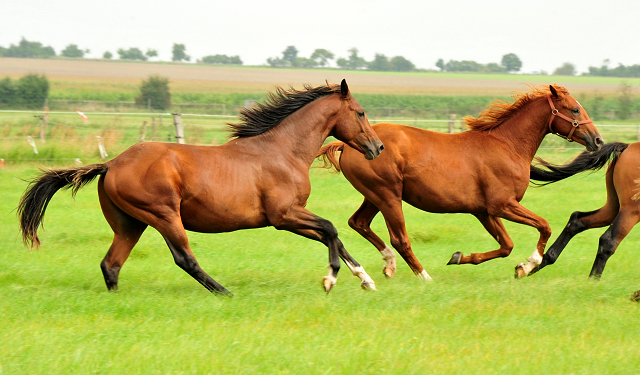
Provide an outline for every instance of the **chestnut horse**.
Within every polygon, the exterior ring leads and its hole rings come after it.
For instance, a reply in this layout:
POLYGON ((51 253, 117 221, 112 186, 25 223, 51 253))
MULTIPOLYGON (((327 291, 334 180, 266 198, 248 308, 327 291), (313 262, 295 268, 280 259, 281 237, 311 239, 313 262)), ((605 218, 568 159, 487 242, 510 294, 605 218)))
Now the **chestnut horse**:
POLYGON ((615 252, 619 244, 640 220, 640 143, 611 143, 603 146, 601 150, 591 153, 582 153, 571 162, 563 166, 554 165, 538 159, 546 169, 531 166, 531 180, 542 182, 536 184, 543 185, 555 182, 588 170, 595 171, 609 164, 606 176, 606 185, 607 197, 605 205, 597 210, 585 212, 576 211, 572 213, 567 224, 560 235, 544 255, 541 263, 532 273, 554 263, 572 238, 577 234, 589 229, 610 226, 600 238, 596 258, 590 273, 590 277, 600 278, 607 261, 615 252))
POLYGON ((314 88, 307 86, 301 91, 278 88, 275 93, 270 93, 265 103, 240 110, 239 123, 232 124, 232 140, 220 146, 200 146, 163 143, 138 143, 108 162, 84 167, 43 171, 41 176, 32 181, 19 203, 18 211, 23 239, 26 245, 36 246, 40 244, 37 233, 47 206, 56 191, 71 188, 72 194, 99 175, 98 194, 103 213, 114 233, 113 242, 101 265, 108 290, 117 289, 119 272, 146 227, 151 225, 164 237, 177 265, 213 293, 229 294, 226 288, 215 281, 200 267, 191 250, 185 230, 214 233, 269 226, 286 230, 323 243, 329 248, 330 271, 323 281, 324 291, 329 292, 336 282, 341 257, 365 288, 375 289, 375 284, 360 265, 345 250, 332 223, 304 209, 310 194, 309 169, 325 139, 331 134, 364 154, 367 159, 377 158, 384 147, 372 129, 360 104, 351 95, 344 79, 340 86, 327 85, 314 88))
POLYGON ((509 255, 514 246, 503 225, 500 218, 535 227, 541 233, 536 248, 526 264, 521 263, 516 267, 518 278, 528 273, 540 263, 551 230, 547 221, 519 204, 529 184, 529 166, 545 135, 551 132, 565 135, 568 140, 578 142, 591 151, 599 149, 604 141, 582 107, 562 86, 534 87, 530 93, 517 95, 514 103, 494 102, 476 118, 468 117, 463 120, 471 130, 454 134, 446 134, 402 125, 381 123, 372 126, 386 147, 384 154, 378 159, 368 162, 350 147, 341 142, 330 143, 321 149, 319 155, 325 162, 325 167, 336 167, 365 198, 361 206, 349 220, 349 225, 377 248, 386 262, 382 273, 391 278, 396 270, 395 253, 370 229, 370 224, 378 212, 382 212, 390 235, 391 243, 419 278, 427 280, 431 279, 412 251, 402 209, 402 200, 421 210, 437 213, 469 213, 475 216, 501 247, 497 250, 464 256, 461 252, 454 253, 448 264, 479 264, 488 260, 509 255))

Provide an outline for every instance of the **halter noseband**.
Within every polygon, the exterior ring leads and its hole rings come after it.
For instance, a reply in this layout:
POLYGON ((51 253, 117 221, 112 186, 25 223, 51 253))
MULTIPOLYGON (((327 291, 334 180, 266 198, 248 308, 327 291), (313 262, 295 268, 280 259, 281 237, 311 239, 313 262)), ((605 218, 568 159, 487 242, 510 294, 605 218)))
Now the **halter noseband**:
POLYGON ((550 133, 554 134, 560 137, 565 139, 569 142, 573 142, 572 137, 573 134, 578 127, 583 124, 592 123, 592 120, 586 120, 580 121, 572 119, 564 115, 557 110, 554 105, 549 94, 547 96, 548 101, 552 110, 550 119, 548 125, 550 133), (569 133, 566 137, 556 132, 552 128, 552 124, 555 116, 557 116, 571 123, 572 123, 572 127, 569 133))

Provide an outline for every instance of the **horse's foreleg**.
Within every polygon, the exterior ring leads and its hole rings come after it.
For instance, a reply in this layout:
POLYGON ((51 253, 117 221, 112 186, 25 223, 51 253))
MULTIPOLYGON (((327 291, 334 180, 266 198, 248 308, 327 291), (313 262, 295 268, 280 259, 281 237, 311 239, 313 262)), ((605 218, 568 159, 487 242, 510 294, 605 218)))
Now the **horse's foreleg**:
POLYGON ((270 219, 275 228, 281 230, 286 230, 323 243, 328 247, 329 253, 329 265, 330 271, 328 276, 324 277, 323 282, 323 287, 327 293, 335 286, 340 265, 340 258, 342 258, 355 276, 357 276, 361 279, 363 288, 375 290, 375 284, 359 263, 348 253, 339 239, 337 230, 331 222, 312 213, 301 206, 293 206, 283 215, 270 219))
POLYGON ((513 243, 499 217, 487 215, 474 215, 482 224, 484 227, 499 244, 500 248, 499 249, 482 253, 472 253, 466 257, 460 251, 453 254, 451 259, 448 263, 448 265, 457 264, 472 264, 476 265, 492 259, 509 256, 513 248, 513 243))
POLYGON ((399 199, 391 199, 380 203, 379 208, 385 219, 390 236, 390 241, 392 245, 405 261, 417 277, 422 280, 429 281, 433 280, 422 266, 412 250, 411 243, 406 228, 405 221, 402 209, 402 201, 399 199))
POLYGON ((596 258, 590 273, 590 277, 599 278, 603 272, 607 261, 615 252, 620 243, 637 223, 640 221, 640 213, 636 212, 625 211, 623 207, 618 215, 613 221, 611 225, 600 238, 598 250, 596 258))
POLYGON ((178 217, 168 222, 165 221, 155 226, 156 228, 164 238, 174 258, 175 263, 182 269, 200 283, 208 290, 214 293, 228 295, 232 295, 229 291, 209 276, 199 265, 189 245, 188 239, 180 218, 178 217))
POLYGON ((396 260, 395 251, 384 242, 370 227, 371 222, 379 211, 379 209, 372 203, 366 199, 365 200, 360 207, 352 216, 348 222, 349 226, 376 247, 381 254, 383 259, 386 263, 383 267, 383 274, 388 278, 393 277, 396 271, 396 260))
POLYGON ((617 213, 617 208, 605 206, 598 210, 587 212, 581 212, 577 211, 572 214, 567 224, 561 233, 544 255, 541 263, 531 271, 530 275, 540 270, 548 265, 554 264, 557 259, 570 241, 574 236, 586 230, 605 226, 611 224, 617 213))

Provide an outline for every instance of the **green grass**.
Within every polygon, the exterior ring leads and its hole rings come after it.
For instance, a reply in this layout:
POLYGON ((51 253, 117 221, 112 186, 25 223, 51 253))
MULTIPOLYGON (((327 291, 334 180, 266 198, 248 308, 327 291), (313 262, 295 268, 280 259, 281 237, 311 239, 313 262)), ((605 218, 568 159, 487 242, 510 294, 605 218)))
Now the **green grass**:
MULTIPOLYGON (((346 247, 377 282, 378 293, 361 291, 358 280, 343 266, 336 288, 326 296, 319 285, 326 272, 327 252, 324 246, 294 235, 269 228, 221 234, 189 234, 192 247, 203 268, 236 295, 232 298, 214 297, 175 265, 158 232, 148 228, 121 272, 119 293, 107 293, 98 264, 110 245, 111 232, 100 211, 95 184, 85 187, 73 201, 66 192, 56 195, 48 208, 40 250, 29 252, 21 245, 14 209, 26 184, 22 181, 36 173, 32 167, 10 166, 0 170, 0 320, 0 374, 133 373, 158 374, 196 373, 229 374, 262 373, 382 373, 403 374, 448 373, 561 373, 634 373, 640 366, 639 305, 627 299, 639 286, 638 230, 630 233, 609 262, 600 282, 587 279, 603 229, 588 231, 574 238, 556 264, 529 278, 513 280, 513 267, 530 255, 538 236, 534 229, 506 222, 506 226, 516 246, 511 256, 476 266, 444 266, 453 252, 488 251, 497 245, 471 215, 434 215, 406 207, 407 224, 415 253, 436 281, 426 285, 419 282, 400 258, 396 278, 386 281, 380 272, 383 262, 376 250, 345 224, 362 199, 342 176, 312 168, 312 192, 308 209, 334 222, 346 247)), ((550 221, 556 238, 572 211, 598 209, 605 199, 603 174, 593 174, 546 187, 529 189, 523 204, 550 221)), ((374 231, 389 239, 380 216, 373 223, 374 231)), ((553 161, 566 160, 572 151, 543 155, 553 161)))

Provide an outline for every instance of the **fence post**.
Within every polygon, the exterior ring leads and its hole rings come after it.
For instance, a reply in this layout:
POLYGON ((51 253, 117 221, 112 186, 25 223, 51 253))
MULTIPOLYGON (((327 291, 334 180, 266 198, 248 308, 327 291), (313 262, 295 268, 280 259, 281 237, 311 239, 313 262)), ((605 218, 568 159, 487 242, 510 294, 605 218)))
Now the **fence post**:
POLYGON ((30 135, 26 137, 28 142, 30 146, 31 145, 35 154, 38 154, 38 150, 37 149, 36 144, 33 139, 30 135))
POLYGON ((637 141, 640 141, 640 125, 636 125, 637 133, 637 141))
POLYGON ((100 136, 96 136, 98 143, 99 152, 102 159, 104 159, 109 156, 108 155, 105 148, 103 141, 103 138, 100 136))
POLYGON ((451 114, 450 117, 448 124, 448 127, 449 133, 453 133, 455 132, 454 127, 455 121, 457 116, 455 115, 457 114, 451 114))
POLYGON ((45 139, 48 122, 48 117, 49 107, 45 106, 44 108, 44 112, 42 118, 41 117, 42 121, 40 132, 40 139, 41 143, 45 143, 45 139))
POLYGON ((181 115, 180 113, 172 113, 174 121, 174 123, 176 131, 176 142, 179 144, 183 144, 185 143, 184 138, 184 131, 182 122, 181 115))
POLYGON ((155 141, 156 133, 156 126, 155 117, 153 117, 151 118, 152 124, 152 130, 151 141, 155 141))
POLYGON ((143 142, 145 141, 146 133, 147 121, 143 121, 143 124, 141 128, 140 133, 138 140, 138 142, 143 142))

